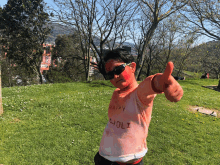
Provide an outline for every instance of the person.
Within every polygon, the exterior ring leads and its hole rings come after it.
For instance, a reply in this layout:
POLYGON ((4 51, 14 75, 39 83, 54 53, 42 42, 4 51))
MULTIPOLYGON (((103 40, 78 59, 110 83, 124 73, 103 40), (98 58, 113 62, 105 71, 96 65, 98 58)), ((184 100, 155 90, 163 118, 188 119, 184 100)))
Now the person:
POLYGON ((146 139, 148 135, 148 128, 150 123, 154 97, 158 94, 164 93, 167 99, 173 102, 180 101, 183 95, 183 91, 180 85, 171 75, 174 66, 172 62, 168 62, 164 73, 158 73, 145 78, 139 85, 136 80, 135 77, 136 64, 132 55, 129 54, 126 50, 121 48, 106 52, 105 55, 98 65, 99 70, 103 75, 105 79, 110 81, 116 88, 113 93, 108 109, 108 122, 105 129, 100 143, 100 147, 98 152, 94 158, 95 165, 122 165, 129 164, 144 165, 143 158, 148 151, 146 139))
POLYGON ((185 77, 173 76, 175 80, 185 80, 185 77))

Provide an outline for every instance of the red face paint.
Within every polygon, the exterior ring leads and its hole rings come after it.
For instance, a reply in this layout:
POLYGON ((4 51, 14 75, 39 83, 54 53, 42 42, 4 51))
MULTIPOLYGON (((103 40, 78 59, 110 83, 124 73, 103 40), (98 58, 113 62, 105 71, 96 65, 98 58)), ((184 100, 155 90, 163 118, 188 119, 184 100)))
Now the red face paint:
POLYGON ((124 73, 123 71, 122 74, 124 78, 124 80, 128 81, 130 78, 132 73, 127 73, 129 72, 125 69, 124 73))
MULTIPOLYGON (((136 83, 136 81, 131 68, 128 66, 126 66, 124 71, 119 75, 115 75, 113 79, 110 80, 111 83, 117 88, 124 89, 128 87, 129 89, 129 85, 130 87, 132 83, 133 85, 135 81, 136 83)), ((120 64, 124 64, 125 63, 120 61, 114 60, 109 60, 106 64, 105 68, 107 72, 112 70, 117 66, 122 65, 120 64)))

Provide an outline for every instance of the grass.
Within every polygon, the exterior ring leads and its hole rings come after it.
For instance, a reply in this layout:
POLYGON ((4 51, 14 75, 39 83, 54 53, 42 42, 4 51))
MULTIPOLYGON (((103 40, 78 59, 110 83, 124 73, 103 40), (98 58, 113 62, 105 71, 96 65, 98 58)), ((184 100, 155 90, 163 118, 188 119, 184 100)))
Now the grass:
MULTIPOLYGON (((102 134, 108 120, 107 115, 107 109, 114 88, 108 81, 94 81, 89 83, 76 83, 37 85, 23 87, 3 88, 3 99, 4 113, 0 118, 0 164, 9 165, 9 164, 46 165, 59 164, 84 165, 92 165, 94 156, 98 151, 102 134)), ((151 123, 149 129, 149 134, 147 139, 149 151, 144 158, 144 164, 210 164, 220 164, 220 141, 219 137, 220 119, 213 117, 200 114, 194 114, 187 110, 190 105, 196 105, 220 110, 220 93, 216 91, 201 87, 203 85, 217 85, 218 80, 193 80, 179 81, 184 90, 184 95, 181 101, 177 103, 172 103, 166 100, 163 94, 159 95, 155 98, 151 123)))
POLYGON ((204 73, 199 72, 199 73, 187 71, 183 71, 184 76, 188 79, 188 78, 191 79, 197 79, 201 78, 201 77, 204 73))

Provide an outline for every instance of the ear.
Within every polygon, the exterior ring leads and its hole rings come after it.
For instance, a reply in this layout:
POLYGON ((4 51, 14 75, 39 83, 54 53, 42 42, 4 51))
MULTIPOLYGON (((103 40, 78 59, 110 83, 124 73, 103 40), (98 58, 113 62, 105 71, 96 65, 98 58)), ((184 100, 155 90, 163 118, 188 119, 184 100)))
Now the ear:
POLYGON ((133 61, 130 65, 130 67, 133 73, 135 73, 136 69, 136 63, 134 62, 133 61))

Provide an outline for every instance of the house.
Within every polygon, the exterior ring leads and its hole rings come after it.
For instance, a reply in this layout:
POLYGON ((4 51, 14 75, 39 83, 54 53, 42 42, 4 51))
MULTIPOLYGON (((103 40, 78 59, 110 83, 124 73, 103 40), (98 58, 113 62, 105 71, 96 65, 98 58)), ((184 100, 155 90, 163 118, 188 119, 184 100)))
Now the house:
POLYGON ((52 44, 43 44, 44 50, 44 52, 42 56, 41 68, 40 70, 42 74, 44 70, 49 70, 49 68, 51 65, 52 55, 51 53, 53 46, 52 44))

